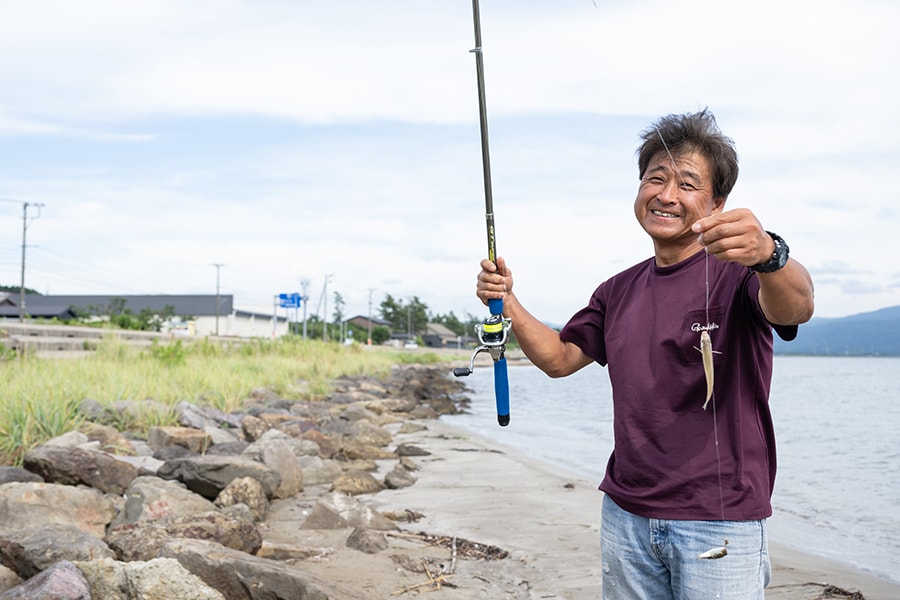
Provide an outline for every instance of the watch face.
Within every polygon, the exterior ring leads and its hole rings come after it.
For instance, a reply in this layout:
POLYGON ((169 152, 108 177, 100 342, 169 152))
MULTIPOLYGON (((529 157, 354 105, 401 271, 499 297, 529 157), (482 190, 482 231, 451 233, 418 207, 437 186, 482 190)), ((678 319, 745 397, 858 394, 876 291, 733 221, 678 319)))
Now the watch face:
POLYGON ((770 273, 779 270, 785 266, 788 259, 789 252, 789 248, 784 240, 780 236, 767 231, 772 238, 775 245, 775 250, 769 261, 752 266, 751 269, 757 272, 766 273, 770 273))
POLYGON ((777 264, 779 269, 785 266, 788 259, 788 249, 786 245, 780 240, 776 240, 776 256, 777 264))

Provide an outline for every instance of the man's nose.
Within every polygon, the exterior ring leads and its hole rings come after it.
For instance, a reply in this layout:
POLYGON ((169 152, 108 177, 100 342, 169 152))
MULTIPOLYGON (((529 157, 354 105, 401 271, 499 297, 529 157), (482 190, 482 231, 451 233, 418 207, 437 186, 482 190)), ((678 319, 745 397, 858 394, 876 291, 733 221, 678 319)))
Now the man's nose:
POLYGON ((673 180, 668 181, 664 184, 659 192, 658 196, 664 203, 672 204, 678 201, 680 189, 678 182, 673 179, 673 180))

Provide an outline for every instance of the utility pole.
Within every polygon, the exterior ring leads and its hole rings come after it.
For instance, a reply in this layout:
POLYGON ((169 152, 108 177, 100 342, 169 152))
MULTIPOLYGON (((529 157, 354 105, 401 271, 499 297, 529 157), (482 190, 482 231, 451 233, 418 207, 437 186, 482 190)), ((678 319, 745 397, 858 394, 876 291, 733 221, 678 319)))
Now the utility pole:
POLYGON ((220 305, 220 270, 223 265, 222 263, 215 263, 211 264, 216 268, 216 286, 215 319, 215 334, 218 338, 219 334, 219 327, 220 305))
POLYGON ((323 310, 323 342, 327 342, 327 328, 328 324, 327 319, 327 286, 329 281, 333 274, 328 274, 325 276, 325 280, 322 294, 324 307, 323 310))
POLYGON ((40 210, 44 205, 41 203, 33 203, 23 202, 23 220, 22 241, 21 264, 20 296, 19 309, 19 323, 24 322, 25 308, 25 276, 26 234, 28 226, 28 207, 33 206, 39 210, 35 219, 40 217, 40 210))
POLYGON ((302 297, 301 299, 303 306, 303 321, 302 336, 305 341, 307 338, 307 305, 309 298, 308 294, 309 280, 301 280, 302 297))
POLYGON ((369 300, 368 305, 369 311, 368 318, 368 324, 367 345, 372 346, 372 296, 374 289, 369 287, 369 300))

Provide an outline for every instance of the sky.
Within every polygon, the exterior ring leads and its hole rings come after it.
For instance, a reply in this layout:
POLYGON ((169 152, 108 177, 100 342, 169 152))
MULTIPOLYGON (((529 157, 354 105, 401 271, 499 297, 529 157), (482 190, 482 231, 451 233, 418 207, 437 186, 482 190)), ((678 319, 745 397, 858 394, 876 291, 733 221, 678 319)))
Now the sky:
MULTIPOLYGON (((464 0, 34 0, 0 2, 0 285, 20 285, 25 230, 25 286, 48 294, 233 294, 235 306, 271 308, 278 293, 307 293, 309 315, 333 311, 335 291, 343 297, 345 316, 376 314, 386 293, 403 302, 418 297, 434 314, 487 315, 474 293, 479 260, 487 255, 472 6, 464 0)), ((817 317, 839 317, 900 304, 900 184, 900 35, 900 4, 889 0, 626 1, 620 0, 483 0, 480 5, 497 249, 514 273, 516 294, 533 315, 559 325, 584 305, 599 282, 652 254, 652 243, 634 219, 639 134, 660 116, 709 108, 738 149, 741 174, 725 208, 750 207, 767 229, 781 234, 816 281, 817 317)))

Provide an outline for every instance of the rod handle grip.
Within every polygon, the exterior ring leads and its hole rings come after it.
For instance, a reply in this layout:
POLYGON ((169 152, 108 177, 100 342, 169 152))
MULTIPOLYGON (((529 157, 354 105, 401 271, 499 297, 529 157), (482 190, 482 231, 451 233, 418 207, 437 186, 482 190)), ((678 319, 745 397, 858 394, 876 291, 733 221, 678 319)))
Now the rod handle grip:
POLYGON ((499 426, 507 426, 510 420, 509 397, 509 389, 507 363, 506 358, 504 357, 494 362, 494 381, 497 415, 499 426))

